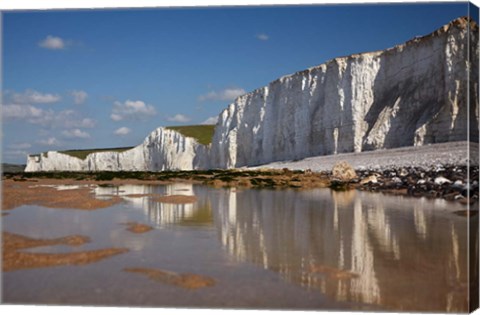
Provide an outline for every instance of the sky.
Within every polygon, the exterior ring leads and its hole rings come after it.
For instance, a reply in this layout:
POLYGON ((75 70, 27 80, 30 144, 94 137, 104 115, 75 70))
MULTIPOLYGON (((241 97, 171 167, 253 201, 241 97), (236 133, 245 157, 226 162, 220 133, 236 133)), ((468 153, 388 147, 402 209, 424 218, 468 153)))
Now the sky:
POLYGON ((2 106, 2 161, 9 163, 26 163, 26 155, 51 150, 119 147, 139 145, 151 131, 160 126, 189 125, 215 122, 216 116, 238 96, 268 84, 279 77, 323 63, 333 58, 350 54, 385 49, 404 42, 416 36, 428 34, 457 17, 467 15, 467 2, 456 3, 339 5, 183 8, 101 10, 97 9, 40 11, 2 11, 2 63, 3 67, 2 106))

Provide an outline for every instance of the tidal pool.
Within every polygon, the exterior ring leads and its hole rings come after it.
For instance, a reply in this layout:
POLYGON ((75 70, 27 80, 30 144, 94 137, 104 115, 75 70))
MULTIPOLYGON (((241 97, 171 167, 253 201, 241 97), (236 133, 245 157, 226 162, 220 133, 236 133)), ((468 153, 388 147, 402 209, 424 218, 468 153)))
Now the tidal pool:
POLYGON ((468 308, 468 263, 467 242, 469 219, 453 213, 465 207, 442 200, 432 200, 391 196, 356 191, 336 192, 324 188, 310 191, 217 189, 199 185, 173 184, 164 186, 146 185, 127 185, 93 188, 96 198, 105 199, 120 196, 124 201, 109 208, 86 211, 67 209, 54 209, 37 206, 20 206, 2 218, 3 230, 34 238, 57 238, 75 234, 88 236, 92 242, 74 247, 63 245, 36 247, 24 251, 35 253, 65 253, 115 247, 130 250, 94 263, 78 266, 60 266, 3 272, 3 303, 16 304, 106 305, 275 309, 364 310, 465 312, 468 308), (192 203, 179 204, 158 202, 151 196, 158 195, 195 195, 198 199, 192 203), (179 275, 195 275, 206 281, 206 286, 186 287, 178 284, 179 275), (137 234, 126 230, 128 221, 151 226, 152 230, 137 234), (142 269, 150 271, 142 275, 142 269))

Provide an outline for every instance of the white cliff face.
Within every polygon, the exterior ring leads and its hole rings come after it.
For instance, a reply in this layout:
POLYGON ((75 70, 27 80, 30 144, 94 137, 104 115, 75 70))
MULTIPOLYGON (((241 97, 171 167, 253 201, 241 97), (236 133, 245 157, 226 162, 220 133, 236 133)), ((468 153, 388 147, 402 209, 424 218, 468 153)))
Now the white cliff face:
MULTIPOLYGON (((275 161, 292 160, 313 156, 435 143, 467 140, 468 106, 467 102, 468 68, 478 69, 478 26, 470 25, 466 19, 458 19, 430 35, 415 39, 388 50, 337 58, 319 66, 278 79, 267 86, 240 97, 220 114, 211 150, 212 166, 224 168, 259 165, 275 161), (468 62, 468 36, 469 32, 471 53, 472 61, 468 62)), ((470 112, 471 139, 478 139, 478 102, 472 101, 470 112)), ((471 74, 471 99, 476 100, 478 96, 478 73, 474 70, 471 74)))
POLYGON ((26 171, 69 170, 156 171, 178 169, 230 168, 259 165, 277 161, 292 160, 313 156, 420 145, 453 141, 478 141, 478 26, 464 18, 459 18, 431 34, 383 51, 372 52, 334 59, 326 63, 279 79, 264 87, 239 97, 220 114, 211 145, 206 147, 174 131, 160 128, 152 132, 141 145, 124 152, 102 152, 89 155, 85 161, 56 152, 49 152, 47 157, 29 157, 26 171))
POLYGON ((62 153, 53 151, 37 156, 31 156, 28 158, 26 172, 39 171, 55 171, 59 170, 78 171, 151 171, 174 170, 189 170, 201 168, 206 160, 201 156, 206 156, 206 147, 198 143, 195 139, 185 137, 175 131, 162 128, 157 128, 145 139, 143 143, 129 150, 121 152, 98 152, 89 154, 84 160, 62 153))
POLYGON ((60 170, 77 171, 81 171, 85 170, 85 164, 82 159, 74 158, 68 155, 54 151, 48 151, 48 152, 33 156, 29 156, 27 160, 27 164, 25 172, 46 171, 56 171, 60 170))

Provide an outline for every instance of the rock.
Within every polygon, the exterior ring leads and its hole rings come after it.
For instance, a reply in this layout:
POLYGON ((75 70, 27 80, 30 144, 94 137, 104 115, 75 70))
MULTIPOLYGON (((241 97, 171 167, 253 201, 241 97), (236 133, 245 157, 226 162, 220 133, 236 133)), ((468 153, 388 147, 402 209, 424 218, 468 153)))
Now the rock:
POLYGON ((332 177, 335 179, 345 182, 347 182, 357 178, 357 175, 355 171, 352 166, 350 166, 347 162, 343 161, 342 161, 335 164, 332 170, 332 177))
POLYGON ((445 171, 445 169, 443 165, 439 164, 435 166, 435 172, 441 172, 445 171))
POLYGON ((404 177, 408 175, 409 173, 406 169, 402 168, 401 170, 400 168, 399 175, 399 176, 404 177))
POLYGON ((394 177, 390 180, 394 183, 397 184, 401 184, 402 182, 402 180, 398 177, 394 177))
POLYGON ((440 176, 435 178, 434 183, 437 185, 442 185, 446 183, 450 184, 452 182, 444 177, 440 176))
POLYGON ((458 187, 463 186, 463 182, 461 180, 457 180, 453 183, 453 187, 454 186, 458 187))
POLYGON ((467 184, 465 185, 462 180, 457 180, 452 184, 452 188, 458 191, 461 191, 465 189, 469 189, 466 187, 470 186, 467 184))
POLYGON ((377 177, 378 176, 372 175, 369 176, 365 178, 360 181, 360 184, 363 185, 370 183, 376 183, 378 182, 377 177))

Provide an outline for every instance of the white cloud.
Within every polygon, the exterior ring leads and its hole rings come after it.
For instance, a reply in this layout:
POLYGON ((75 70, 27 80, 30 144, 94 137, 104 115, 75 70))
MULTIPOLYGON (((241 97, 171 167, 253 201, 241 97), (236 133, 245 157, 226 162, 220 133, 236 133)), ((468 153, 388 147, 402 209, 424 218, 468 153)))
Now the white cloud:
POLYGON ((60 144, 60 142, 54 137, 50 137, 50 138, 42 140, 36 142, 42 145, 49 146, 59 146, 60 144))
POLYGON ((232 101, 237 98, 237 97, 246 93, 245 89, 239 88, 228 88, 223 90, 217 91, 211 91, 207 94, 201 95, 198 98, 199 101, 219 101, 217 100, 224 101, 232 101))
POLYGON ((50 35, 47 36, 47 37, 38 43, 39 46, 46 49, 55 50, 60 50, 65 49, 67 44, 66 43, 62 38, 50 35))
POLYGON ((190 118, 184 115, 180 114, 176 114, 176 115, 172 117, 168 117, 167 120, 172 122, 176 122, 183 123, 187 122, 191 120, 190 118))
POLYGON ((258 35, 257 33, 256 38, 262 41, 266 41, 269 40, 269 36, 267 34, 261 33, 259 34, 258 35))
POLYGON ((206 120, 201 123, 203 125, 215 125, 218 121, 218 116, 212 116, 214 117, 210 117, 206 119, 206 120))
POLYGON ((45 110, 29 105, 23 105, 14 104, 2 106, 2 115, 4 119, 27 119, 25 120, 41 118, 45 114, 45 110))
POLYGON ((92 119, 88 118, 84 118, 80 120, 71 120, 69 123, 70 127, 91 128, 95 127, 95 121, 92 119))
POLYGON ((87 99, 88 95, 85 91, 79 90, 74 90, 70 92, 70 94, 73 98, 76 105, 80 105, 84 103, 85 103, 86 99, 87 99))
POLYGON ((121 136, 129 134, 132 131, 129 128, 125 127, 121 127, 114 131, 114 134, 117 135, 121 136))
POLYGON ((13 144, 12 144, 8 146, 10 149, 17 150, 27 149, 31 147, 31 144, 27 143, 15 143, 13 144))
POLYGON ((111 119, 115 121, 119 121, 123 119, 123 118, 124 117, 119 114, 112 113, 110 116, 111 119))
POLYGON ((61 96, 57 94, 43 93, 31 89, 27 89, 22 93, 12 93, 11 98, 14 104, 48 104, 55 103, 61 100, 61 96))
POLYGON ((142 101, 134 101, 128 100, 124 102, 115 101, 113 106, 112 113, 110 116, 111 120, 118 121, 131 119, 140 120, 144 120, 151 116, 156 114, 155 108, 151 105, 146 104, 142 101))
POLYGON ((66 130, 62 132, 62 135, 66 137, 67 138, 78 138, 83 139, 90 138, 90 134, 86 132, 79 129, 74 129, 70 130, 66 130))
POLYGON ((30 105, 9 104, 2 107, 2 115, 5 120, 21 120, 30 123, 52 128, 58 127, 69 128, 93 128, 95 125, 95 121, 90 118, 82 118, 79 113, 73 110, 64 110, 57 112, 51 109, 43 109, 30 105))

